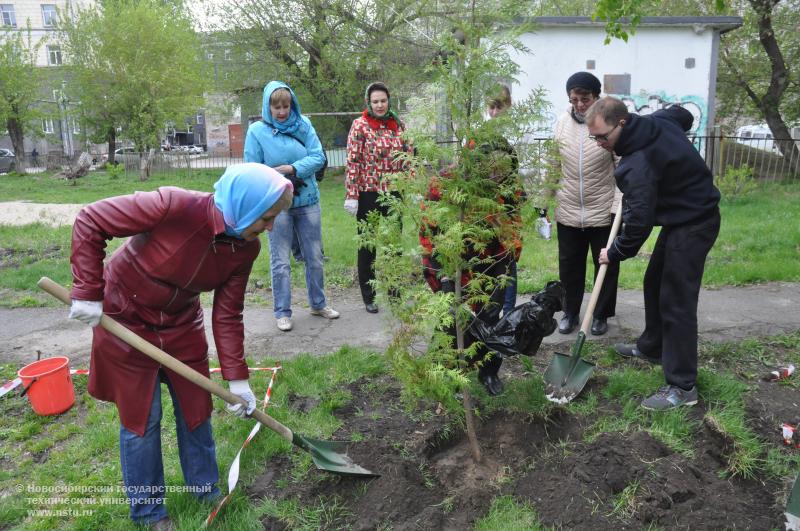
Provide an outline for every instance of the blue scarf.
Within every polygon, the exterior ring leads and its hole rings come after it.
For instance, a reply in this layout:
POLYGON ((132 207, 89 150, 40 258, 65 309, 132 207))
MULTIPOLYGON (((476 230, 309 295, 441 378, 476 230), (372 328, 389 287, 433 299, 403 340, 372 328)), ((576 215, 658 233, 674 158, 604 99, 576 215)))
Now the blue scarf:
POLYGON ((222 212, 225 223, 225 234, 239 238, 244 230, 251 225, 277 202, 287 188, 292 188, 291 182, 273 169, 265 165, 257 163, 243 163, 229 166, 223 175, 214 185, 214 198, 215 206, 222 212))
POLYGON ((302 123, 300 107, 296 97, 292 90, 285 83, 278 81, 271 81, 264 88, 262 99, 262 120, 270 127, 284 134, 293 135, 297 132, 302 123), (270 97, 274 91, 281 88, 287 89, 291 96, 290 113, 286 120, 280 122, 272 118, 269 103, 270 97))

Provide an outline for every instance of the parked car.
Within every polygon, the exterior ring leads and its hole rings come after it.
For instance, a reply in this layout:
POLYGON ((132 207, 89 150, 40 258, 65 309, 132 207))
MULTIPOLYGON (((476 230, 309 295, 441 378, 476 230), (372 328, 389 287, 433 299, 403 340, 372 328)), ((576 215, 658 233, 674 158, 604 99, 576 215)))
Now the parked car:
POLYGON ((0 148, 0 173, 10 172, 15 169, 15 154, 11 150, 0 148))
POLYGON ((204 148, 200 145, 193 145, 189 146, 189 152, 192 154, 200 154, 204 153, 204 148))

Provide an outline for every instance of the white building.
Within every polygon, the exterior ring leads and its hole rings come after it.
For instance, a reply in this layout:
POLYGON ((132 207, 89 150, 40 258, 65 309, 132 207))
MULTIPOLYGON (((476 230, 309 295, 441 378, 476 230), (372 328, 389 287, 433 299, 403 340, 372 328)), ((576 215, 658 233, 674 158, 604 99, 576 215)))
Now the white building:
POLYGON ((540 17, 533 19, 537 27, 536 32, 523 35, 522 42, 531 52, 526 54, 513 54, 511 58, 520 65, 522 72, 512 89, 514 99, 523 99, 539 85, 548 91, 547 97, 551 105, 547 123, 543 125, 543 134, 551 133, 557 117, 569 108, 565 84, 569 76, 578 71, 592 72, 603 84, 603 93, 621 98, 633 113, 648 114, 670 103, 680 103, 694 114, 693 134, 704 135, 713 124, 720 34, 742 26, 741 17, 643 17, 635 33, 627 41, 615 40, 605 46, 605 28, 602 22, 594 22, 588 17, 540 17))
POLYGON ((59 16, 73 16, 77 9, 96 3, 92 0, 48 0, 44 2, 33 0, 0 0, 0 25, 5 29, 15 29, 21 31, 26 31, 27 26, 30 25, 32 38, 35 44, 45 38, 46 41, 39 51, 37 66, 58 66, 64 63, 61 46, 57 39, 55 30, 59 16))
MULTIPOLYGON (((41 137, 37 139, 26 134, 25 149, 29 153, 35 146, 40 154, 46 154, 54 149, 71 156, 79 148, 76 136, 80 134, 78 119, 70 114, 70 103, 65 99, 61 88, 65 79, 63 73, 59 67, 67 62, 56 29, 60 17, 73 17, 78 9, 94 4, 94 0, 47 0, 43 2, 32 0, 0 0, 0 39, 5 31, 27 32, 29 27, 33 46, 40 44, 36 62, 37 66, 53 70, 45 74, 39 102, 43 114, 41 122, 41 137)), ((5 132, 5 124, 0 124, 0 147, 11 147, 10 140, 5 132)))

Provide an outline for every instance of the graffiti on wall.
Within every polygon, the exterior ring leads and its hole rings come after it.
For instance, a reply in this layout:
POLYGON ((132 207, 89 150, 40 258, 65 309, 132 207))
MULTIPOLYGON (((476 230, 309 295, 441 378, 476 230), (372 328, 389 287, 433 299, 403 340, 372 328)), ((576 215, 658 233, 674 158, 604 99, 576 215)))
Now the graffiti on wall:
MULTIPOLYGON (((643 91, 636 95, 612 95, 622 100, 626 105, 629 111, 641 115, 649 115, 672 104, 679 104, 690 112, 694 118, 692 126, 689 133, 695 135, 703 135, 706 130, 708 113, 705 99, 698 96, 668 96, 663 92, 658 93, 643 91)), ((536 136, 548 137, 552 135, 557 120, 561 113, 555 112, 551 109, 544 113, 543 120, 535 125, 536 136)))
POLYGON ((666 96, 663 92, 659 93, 648 93, 645 90, 638 95, 614 95, 625 103, 629 111, 641 115, 648 115, 658 110, 677 103, 693 114, 694 120, 689 133, 697 135, 702 135, 706 129, 707 121, 707 106, 705 101, 702 97, 696 96, 683 96, 679 97, 671 96, 666 96))

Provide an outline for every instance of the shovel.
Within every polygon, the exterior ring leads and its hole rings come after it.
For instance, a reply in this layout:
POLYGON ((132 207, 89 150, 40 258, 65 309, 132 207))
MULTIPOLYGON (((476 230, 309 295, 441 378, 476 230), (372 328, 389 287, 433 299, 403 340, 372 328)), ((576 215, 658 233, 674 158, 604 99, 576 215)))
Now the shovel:
POLYGON ((788 501, 785 513, 786 521, 786 531, 800 531, 800 476, 798 476, 795 481, 788 501))
MULTIPOLYGON (((570 355, 555 353, 544 375, 546 386, 546 398, 551 401, 562 404, 570 402, 581 392, 592 373, 595 365, 581 358, 581 352, 589 330, 593 314, 609 264, 602 264, 599 268, 580 329, 570 355)), ((622 218, 622 199, 619 204, 612 226, 606 248, 610 247, 617 235, 622 218)))
MULTIPOLYGON (((320 469, 345 475, 375 477, 380 475, 360 467, 345 453, 345 444, 328 441, 321 441, 293 433, 290 429, 257 408, 251 416, 286 440, 310 453, 315 465, 320 469)), ((168 368, 207 391, 219 397, 229 404, 245 403, 242 399, 145 340, 106 315, 102 315, 100 326, 116 337, 168 368)), ((37 284, 40 288, 66 304, 72 304, 67 290, 47 277, 43 277, 37 284)))

